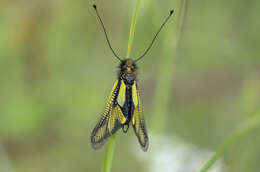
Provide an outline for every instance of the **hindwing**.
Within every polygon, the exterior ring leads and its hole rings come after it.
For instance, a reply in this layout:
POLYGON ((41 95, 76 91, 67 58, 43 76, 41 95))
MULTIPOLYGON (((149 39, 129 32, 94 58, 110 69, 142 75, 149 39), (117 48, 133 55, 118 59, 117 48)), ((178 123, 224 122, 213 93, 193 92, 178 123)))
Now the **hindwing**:
POLYGON ((147 151, 149 143, 148 135, 147 133, 146 126, 144 118, 142 111, 142 108, 141 104, 140 95, 139 91, 137 87, 136 81, 135 81, 132 87, 132 95, 134 106, 134 111, 132 119, 132 125, 135 133, 137 137, 143 151, 147 151))

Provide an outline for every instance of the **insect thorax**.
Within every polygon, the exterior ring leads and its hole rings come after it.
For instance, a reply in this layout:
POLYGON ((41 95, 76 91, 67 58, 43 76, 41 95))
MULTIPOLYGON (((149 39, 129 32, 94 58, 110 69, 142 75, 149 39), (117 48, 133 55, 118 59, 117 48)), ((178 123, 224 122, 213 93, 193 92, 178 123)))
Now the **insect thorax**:
POLYGON ((126 85, 132 85, 136 79, 136 73, 137 67, 133 60, 129 59, 125 59, 127 60, 122 61, 120 65, 119 78, 120 79, 122 79, 126 85))

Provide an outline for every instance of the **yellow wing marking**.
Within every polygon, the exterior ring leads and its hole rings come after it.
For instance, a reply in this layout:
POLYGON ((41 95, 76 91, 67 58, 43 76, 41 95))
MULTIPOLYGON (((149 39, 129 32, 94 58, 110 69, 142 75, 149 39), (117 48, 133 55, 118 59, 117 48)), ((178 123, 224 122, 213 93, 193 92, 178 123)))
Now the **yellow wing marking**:
POLYGON ((95 139, 96 141, 100 139, 100 137, 101 139, 104 134, 105 129, 104 131, 104 129, 106 128, 102 127, 98 129, 96 133, 95 139))
POLYGON ((120 124, 124 124, 126 121, 126 119, 123 114, 119 106, 117 105, 118 106, 114 107, 109 118, 108 125, 109 132, 112 133, 112 132, 116 125, 115 124, 117 120, 120 124))
POLYGON ((113 102, 116 95, 114 94, 116 93, 114 93, 118 83, 118 81, 117 79, 113 86, 112 91, 110 93, 109 98, 106 105, 105 110, 103 114, 103 118, 106 118, 108 113, 109 113, 110 110, 111 112, 113 102))
MULTIPOLYGON (((141 105, 140 96, 138 91, 137 89, 136 93, 138 101, 137 107, 134 110, 132 121, 133 128, 143 151, 147 151, 149 143, 148 135, 147 134, 145 122, 144 117, 142 113, 142 109, 141 105)), ((134 94, 133 92, 132 95, 134 94)))
POLYGON ((119 104, 122 108, 125 102, 125 99, 126 87, 125 83, 122 81, 121 80, 121 84, 119 92, 117 99, 118 104, 119 104))
POLYGON ((110 133, 112 133, 112 131, 115 125, 116 118, 115 107, 112 111, 108 120, 108 128, 110 133))
POLYGON ((138 103, 137 88, 136 87, 136 81, 134 81, 134 83, 132 87, 132 97, 134 104, 135 107, 137 107, 138 103))
POLYGON ((127 121, 123 114, 121 110, 120 106, 115 104, 115 98, 120 88, 118 88, 118 82, 120 81, 116 81, 111 92, 109 97, 103 114, 101 118, 93 130, 91 136, 91 140, 92 146, 95 150, 96 149, 100 148, 106 141, 108 137, 115 133, 118 129, 122 128, 123 124, 127 121))
POLYGON ((121 110, 119 106, 118 105, 115 109, 117 110, 117 118, 120 123, 123 124, 125 123, 127 119, 126 119, 121 110))

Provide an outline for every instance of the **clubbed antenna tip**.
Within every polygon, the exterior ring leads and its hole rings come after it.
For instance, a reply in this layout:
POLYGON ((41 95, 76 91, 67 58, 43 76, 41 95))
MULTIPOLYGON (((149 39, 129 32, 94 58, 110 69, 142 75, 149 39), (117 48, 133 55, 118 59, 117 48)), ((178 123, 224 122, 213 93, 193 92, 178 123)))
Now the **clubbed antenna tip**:
POLYGON ((159 29, 156 33, 153 39, 152 40, 152 41, 148 47, 143 54, 144 55, 139 56, 141 57, 135 58, 137 59, 133 62, 136 62, 143 58, 149 51, 151 48, 158 35, 162 29, 168 21, 174 12, 173 8, 171 11, 170 9, 170 13, 162 24, 159 29))
POLYGON ((93 7, 96 13, 102 27, 106 37, 107 42, 112 52, 118 60, 122 61, 122 57, 121 59, 114 51, 112 47, 107 34, 106 29, 102 20, 99 14, 96 4, 93 4, 93 7))

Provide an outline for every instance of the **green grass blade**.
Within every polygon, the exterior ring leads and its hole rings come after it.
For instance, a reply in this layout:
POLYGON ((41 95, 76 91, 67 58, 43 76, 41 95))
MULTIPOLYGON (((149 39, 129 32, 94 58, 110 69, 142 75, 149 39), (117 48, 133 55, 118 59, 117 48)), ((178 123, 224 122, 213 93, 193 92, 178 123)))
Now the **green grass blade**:
POLYGON ((128 59, 130 56, 131 51, 133 43, 135 30, 136 24, 137 19, 138 15, 141 2, 141 0, 137 0, 137 2, 135 10, 133 14, 132 19, 130 30, 128 44, 127 53, 126 58, 128 59))
POLYGON ((111 170, 113 157, 115 146, 115 135, 116 134, 112 135, 108 141, 106 150, 105 157, 102 169, 102 172, 110 172, 111 170))
POLYGON ((216 151, 211 157, 203 166, 199 171, 200 172, 207 172, 218 159, 234 144, 243 138, 243 136, 247 135, 253 129, 260 125, 260 109, 254 116, 254 117, 246 122, 244 126, 240 128, 232 134, 218 147, 216 151))
MULTIPOLYGON (((169 114, 171 114, 170 110, 168 106, 172 99, 171 95, 172 95, 174 79, 175 77, 175 61, 178 55, 178 49, 179 41, 181 38, 180 34, 184 28, 185 19, 185 15, 187 8, 184 7, 184 4, 187 4, 186 0, 179 0, 173 2, 171 6, 175 11, 172 17, 164 30, 161 34, 163 41, 164 39, 163 46, 161 57, 157 59, 159 65, 158 76, 156 84, 154 100, 152 114, 153 112, 153 129, 157 132, 162 133, 166 131, 167 127, 169 114)), ((165 10, 161 12, 160 16, 167 14, 165 10)), ((156 10, 160 11, 159 10, 159 4, 156 4, 157 6, 156 10)))
MULTIPOLYGON (((115 146, 115 134, 111 136, 108 141, 106 150, 105 157, 102 169, 102 172, 110 172, 111 170, 113 157, 115 146)), ((141 0, 137 0, 136 8, 135 9, 132 19, 132 23, 130 28, 130 32, 128 44, 127 55, 126 57, 128 58, 130 55, 131 50, 134 38, 134 35, 136 23, 138 15, 138 13, 140 6, 141 0)))

